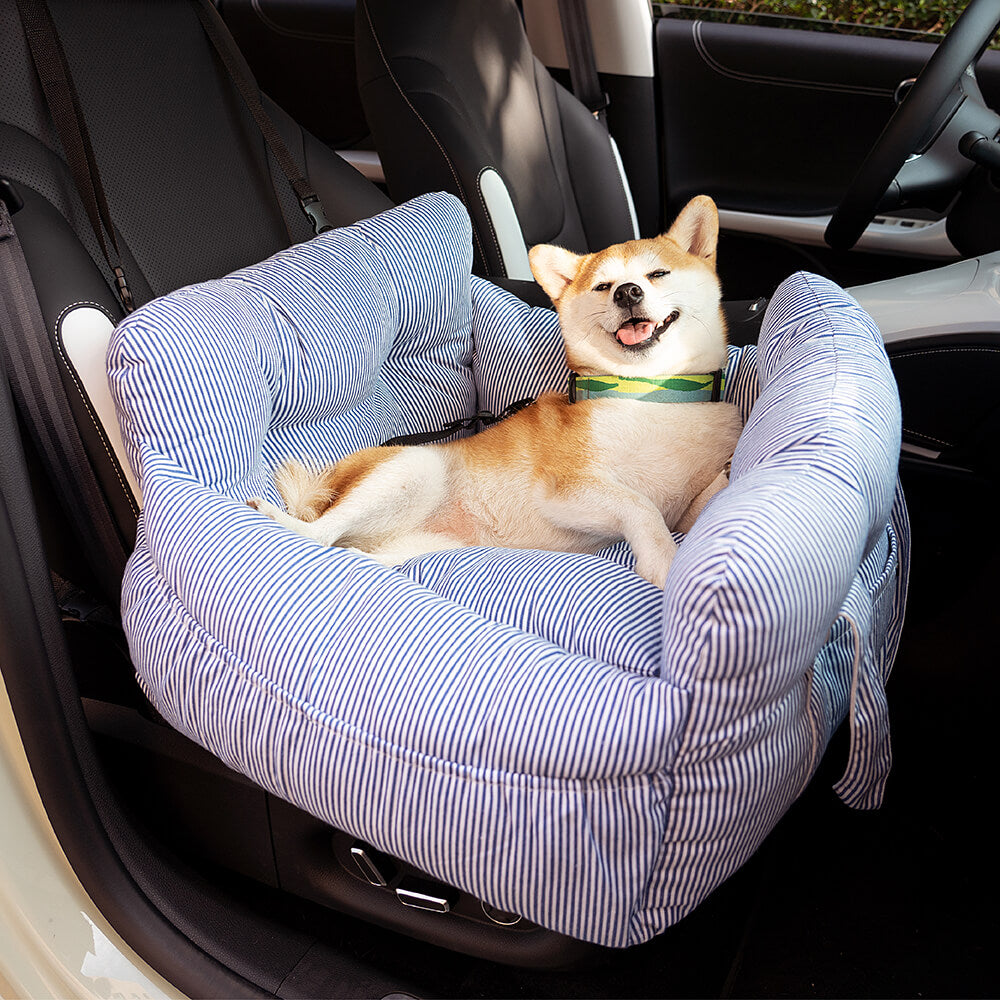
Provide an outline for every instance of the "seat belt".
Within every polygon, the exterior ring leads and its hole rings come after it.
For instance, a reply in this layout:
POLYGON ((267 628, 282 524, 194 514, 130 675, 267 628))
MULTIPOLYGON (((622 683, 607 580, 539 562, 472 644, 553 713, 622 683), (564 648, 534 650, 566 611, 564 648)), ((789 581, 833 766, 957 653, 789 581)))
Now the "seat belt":
MULTIPOLYGON (((65 153, 68 165, 99 245, 115 279, 115 289, 126 313, 133 312, 135 305, 122 268, 121 255, 89 134, 65 55, 46 0, 16 0, 19 14, 49 111, 65 153)), ((273 122, 264 109, 254 84, 243 68, 242 57, 211 0, 192 0, 201 24, 266 143, 293 190, 305 215, 310 219, 314 232, 319 233, 332 229, 320 200, 292 156, 273 122)), ((294 240, 278 198, 278 204, 290 245, 294 240)))
POLYGON ((125 544, 110 513, 107 502, 91 466, 70 407, 32 281, 6 200, 0 197, 0 322, 0 360, 9 380, 17 407, 25 420, 50 477, 61 506, 70 520, 91 565, 110 565, 113 579, 122 579, 127 557, 125 544))
POLYGON ((462 430, 469 430, 480 424, 482 429, 500 422, 518 412, 534 402, 534 397, 527 397, 511 403, 500 414, 494 414, 488 411, 479 411, 470 417, 453 421, 437 431, 421 432, 393 437, 383 442, 381 446, 406 446, 419 445, 441 441, 462 430))
POLYGON ((244 71, 242 57, 214 4, 209 0, 192 0, 203 27, 268 146, 293 189, 304 214, 310 219, 315 233, 320 234, 334 228, 327 218, 320 200, 292 156, 272 120, 263 107, 253 81, 244 71))
POLYGON ((607 127, 606 110, 610 102, 609 96, 601 86, 596 67, 591 33, 586 8, 586 0, 557 0, 573 93, 588 109, 595 118, 607 127))
POLYGON ((622 190, 632 229, 632 237, 637 239, 641 236, 631 190, 617 144, 608 127, 606 111, 610 104, 610 97, 602 87, 597 71, 589 22, 587 14, 586 0, 558 0, 558 6, 568 62, 573 93, 588 109, 596 120, 604 127, 621 181, 622 190))
POLYGON ((115 290, 125 312, 130 314, 136 306, 126 280, 120 251, 89 135, 60 41, 46 3, 42 0, 17 0, 18 11, 35 67, 51 117, 66 156, 67 163, 103 255, 114 277, 115 290))
MULTIPOLYGON (((113 578, 122 579, 128 553, 90 462, 67 398, 38 299, 11 217, 16 208, 16 193, 9 184, 0 187, 0 299, 0 361, 10 383, 18 409, 29 428, 62 505, 92 565, 110 564, 113 578)), ((17 0, 18 12, 52 120, 60 140, 74 182, 102 252, 114 278, 114 288, 126 314, 136 307, 122 267, 121 254, 89 135, 58 33, 45 0, 17 0)), ((306 181, 262 105, 251 81, 239 66, 239 54, 210 0, 195 0, 201 22, 317 233, 331 229, 319 198, 306 181)))

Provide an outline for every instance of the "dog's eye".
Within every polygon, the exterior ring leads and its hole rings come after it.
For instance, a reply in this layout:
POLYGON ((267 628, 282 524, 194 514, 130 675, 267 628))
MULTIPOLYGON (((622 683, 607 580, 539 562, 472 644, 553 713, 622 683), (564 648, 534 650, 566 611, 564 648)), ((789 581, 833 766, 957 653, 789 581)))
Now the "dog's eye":
POLYGON ((603 292, 609 290, 611 286, 611 282, 601 282, 594 286, 592 290, 596 292, 603 292))
POLYGON ((651 272, 646 275, 647 279, 651 280, 655 280, 667 276, 670 272, 664 269, 660 269, 651 272))

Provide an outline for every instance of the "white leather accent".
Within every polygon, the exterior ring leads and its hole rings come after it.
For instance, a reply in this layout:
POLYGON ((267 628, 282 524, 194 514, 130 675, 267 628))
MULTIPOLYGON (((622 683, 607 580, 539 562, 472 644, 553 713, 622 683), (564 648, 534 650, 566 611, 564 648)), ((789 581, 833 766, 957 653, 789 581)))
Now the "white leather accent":
POLYGON ((492 168, 485 168, 480 172, 478 180, 480 194, 493 226, 507 275, 511 279, 534 281, 530 267, 524 238, 508 189, 497 171, 492 168))
POLYGON ((99 308, 81 304, 62 315, 58 333, 67 360, 73 370, 92 411, 98 420, 136 502, 141 506, 142 499, 140 490, 126 454, 113 401, 110 392, 106 368, 106 355, 114 324, 99 308))
MULTIPOLYGON (((653 18, 650 0, 587 0, 587 10, 597 72, 628 76, 653 78, 654 74, 653 41, 653 18)), ((526 32, 535 55, 546 67, 567 69, 568 63, 558 8, 558 0, 522 0, 526 32)))
POLYGON ((375 183, 385 183, 384 169, 378 153, 371 150, 363 150, 345 149, 335 151, 342 158, 369 180, 375 183))
POLYGON ((901 451, 919 457, 935 460, 941 457, 941 451, 918 446, 905 441, 901 443, 901 451))
POLYGON ((623 189, 625 194, 633 230, 633 239, 640 239, 638 222, 633 199, 629 182, 625 172, 623 164, 617 144, 613 137, 609 134, 608 136, 613 155, 621 178, 623 189))
MULTIPOLYGON (((933 221, 880 216, 867 227, 857 244, 857 249, 892 254, 956 259, 961 256, 946 235, 945 220, 933 221)), ((725 230, 773 236, 803 244, 825 246, 824 233, 830 220, 830 216, 787 216, 719 209, 720 227, 725 230)))

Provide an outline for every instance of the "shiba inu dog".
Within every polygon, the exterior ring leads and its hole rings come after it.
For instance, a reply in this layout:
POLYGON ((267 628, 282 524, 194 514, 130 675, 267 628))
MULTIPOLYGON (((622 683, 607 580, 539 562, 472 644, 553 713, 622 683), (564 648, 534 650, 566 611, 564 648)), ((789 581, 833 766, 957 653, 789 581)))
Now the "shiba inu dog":
POLYGON ((258 498, 248 502, 280 523, 320 543, 358 549, 391 566, 423 552, 476 545, 593 552, 623 537, 632 546, 639 575, 662 588, 676 548, 670 528, 687 529, 711 494, 726 484, 724 472, 742 427, 736 407, 719 400, 726 361, 726 332, 715 265, 719 218, 712 199, 702 195, 689 202, 665 236, 626 242, 585 256, 551 245, 534 246, 529 255, 532 272, 557 307, 571 376, 571 394, 547 393, 514 415, 472 437, 441 444, 375 447, 360 451, 318 471, 290 461, 276 471, 275 481, 288 513, 258 498))

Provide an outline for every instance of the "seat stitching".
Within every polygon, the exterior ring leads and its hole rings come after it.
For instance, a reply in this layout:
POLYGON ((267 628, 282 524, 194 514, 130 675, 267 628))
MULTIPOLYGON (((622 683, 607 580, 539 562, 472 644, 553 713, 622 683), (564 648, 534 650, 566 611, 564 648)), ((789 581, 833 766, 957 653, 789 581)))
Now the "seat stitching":
MULTIPOLYGON (((893 359, 896 363, 916 357, 954 353, 1000 353, 1000 349, 984 346, 979 346, 956 348, 942 346, 929 348, 919 351, 908 351, 897 356, 893 359)), ((930 435, 907 428, 904 423, 903 429, 905 433, 948 447, 954 447, 953 442, 934 437, 930 435)))
POLYGON ((725 66, 709 53, 703 37, 703 21, 694 21, 692 25, 692 37, 698 54, 704 63, 718 74, 737 81, 817 90, 880 97, 889 96, 893 93, 890 89, 852 85, 844 83, 827 83, 784 77, 774 77, 734 70, 725 66))
POLYGON ((904 425, 903 430, 906 434, 922 438, 929 441, 949 447, 953 446, 952 442, 942 439, 937 438, 927 434, 910 429, 904 425))
MULTIPOLYGON (((468 209, 468 201, 456 170, 444 147, 432 129, 416 109, 394 75, 378 38, 367 3, 364 3, 364 9, 366 18, 380 57, 387 73, 405 103, 414 115, 418 119, 437 146, 448 166, 460 194, 468 209)), ((473 225, 471 229, 474 240, 485 263, 485 253, 479 239, 477 228, 473 225)))
POLYGON ((68 313, 82 306, 91 306, 99 310, 114 324, 117 323, 104 307, 94 301, 79 301, 71 304, 64 308, 56 319, 54 340, 63 363, 71 377, 107 455, 127 501, 137 518, 140 512, 134 500, 131 489, 127 484, 103 428, 92 407, 89 397, 65 351, 61 336, 61 323, 68 313))
POLYGON ((504 277, 508 277, 507 268, 499 242, 495 228, 492 221, 492 217, 486 204, 481 188, 481 179, 484 173, 488 170, 494 170, 502 180, 502 176, 495 166, 486 165, 479 170, 476 180, 476 189, 490 233, 497 251, 498 260, 504 277))

